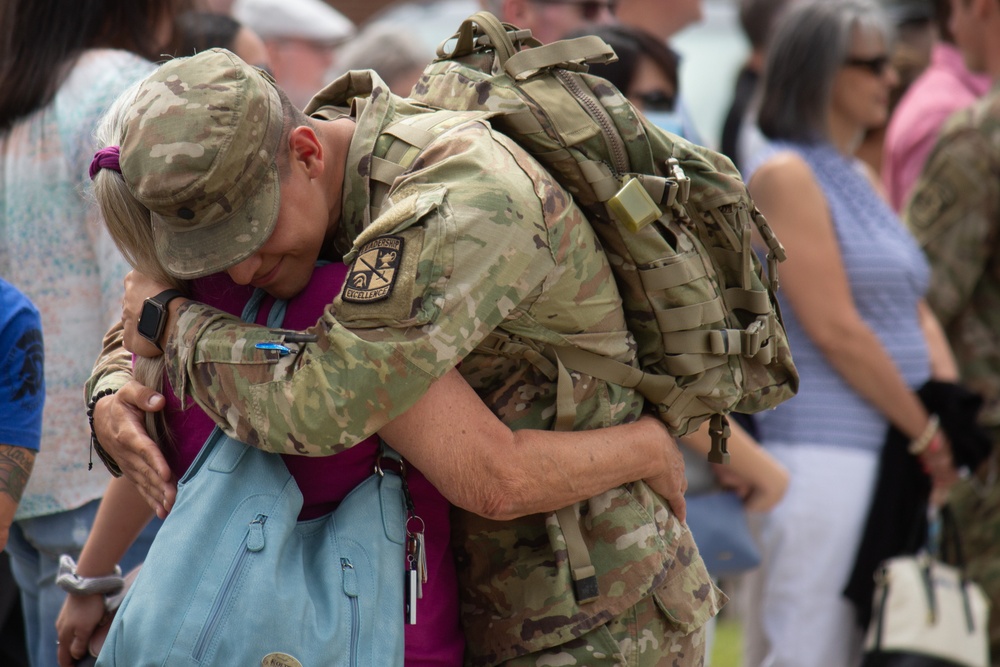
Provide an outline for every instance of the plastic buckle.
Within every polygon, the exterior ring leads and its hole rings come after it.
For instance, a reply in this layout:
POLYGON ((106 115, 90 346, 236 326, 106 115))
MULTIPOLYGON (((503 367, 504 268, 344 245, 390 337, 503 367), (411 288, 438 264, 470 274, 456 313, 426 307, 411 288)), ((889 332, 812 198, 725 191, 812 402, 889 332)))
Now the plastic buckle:
POLYGON ((619 191, 607 201, 607 206, 615 218, 633 232, 637 232, 645 226, 658 219, 663 213, 638 179, 629 176, 619 191))
POLYGON ((754 357, 760 350, 764 340, 764 324, 758 319, 749 325, 741 334, 741 347, 742 355, 746 357, 754 357))
POLYGON ((687 177, 676 158, 672 157, 668 159, 668 163, 671 174, 678 184, 679 192, 676 199, 678 203, 685 204, 689 198, 690 190, 690 179, 687 177))

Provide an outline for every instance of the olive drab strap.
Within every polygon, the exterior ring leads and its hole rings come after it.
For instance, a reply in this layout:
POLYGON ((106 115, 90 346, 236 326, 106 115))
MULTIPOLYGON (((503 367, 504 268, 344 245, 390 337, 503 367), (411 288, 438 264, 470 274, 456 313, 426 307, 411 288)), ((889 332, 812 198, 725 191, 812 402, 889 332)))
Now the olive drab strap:
MULTIPOLYGON (((393 183, 404 174, 421 150, 448 128, 471 119, 487 119, 493 128, 509 136, 547 168, 584 211, 608 258, 621 296, 627 324, 636 344, 636 363, 624 363, 572 347, 548 346, 498 330, 481 342, 475 353, 524 358, 557 385, 555 429, 572 430, 576 417, 572 375, 582 374, 640 391, 674 435, 685 435, 707 420, 713 443, 710 460, 726 462, 727 412, 751 413, 770 408, 795 395, 798 379, 776 301, 778 263, 785 259, 784 250, 749 196, 741 177, 727 158, 651 126, 611 83, 587 73, 587 64, 616 58, 608 45, 594 36, 542 45, 526 31, 501 22, 488 12, 478 12, 462 23, 457 33, 439 47, 437 59, 426 67, 410 98, 420 106, 384 131, 393 140, 372 162, 372 218, 378 214, 393 183), (763 242, 767 274, 751 243, 763 242)), ((580 603, 598 595, 596 574, 580 529, 579 505, 558 512, 580 603)))

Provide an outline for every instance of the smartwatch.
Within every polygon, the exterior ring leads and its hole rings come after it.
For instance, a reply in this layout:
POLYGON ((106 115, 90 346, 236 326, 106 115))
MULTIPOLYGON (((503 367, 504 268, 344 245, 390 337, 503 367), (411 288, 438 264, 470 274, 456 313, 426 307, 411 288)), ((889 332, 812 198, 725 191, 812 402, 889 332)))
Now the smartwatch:
POLYGON ((175 289, 168 289, 152 297, 145 299, 137 326, 137 333, 153 343, 158 349, 162 350, 160 340, 168 318, 167 306, 173 299, 184 297, 183 293, 175 289))

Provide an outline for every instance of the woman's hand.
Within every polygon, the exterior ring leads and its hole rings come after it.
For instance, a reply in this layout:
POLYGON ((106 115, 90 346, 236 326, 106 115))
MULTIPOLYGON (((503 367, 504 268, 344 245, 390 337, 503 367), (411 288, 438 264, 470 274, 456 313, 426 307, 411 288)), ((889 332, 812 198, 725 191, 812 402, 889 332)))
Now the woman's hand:
POLYGON ((930 476, 932 485, 929 502, 933 507, 941 507, 946 501, 951 487, 959 478, 953 459, 951 444, 944 432, 940 430, 927 447, 919 456, 920 461, 926 473, 930 476))
POLYGON ((784 496, 789 482, 789 474, 786 468, 769 456, 767 461, 757 464, 752 477, 741 474, 730 465, 713 464, 712 468, 720 485, 736 492, 742 498, 745 510, 755 512, 767 512, 774 508, 784 496))
POLYGON ((100 594, 88 595, 79 595, 69 594, 65 601, 56 622, 58 641, 58 660, 60 667, 71 667, 86 656, 90 638, 105 618, 106 613, 104 596, 100 594))

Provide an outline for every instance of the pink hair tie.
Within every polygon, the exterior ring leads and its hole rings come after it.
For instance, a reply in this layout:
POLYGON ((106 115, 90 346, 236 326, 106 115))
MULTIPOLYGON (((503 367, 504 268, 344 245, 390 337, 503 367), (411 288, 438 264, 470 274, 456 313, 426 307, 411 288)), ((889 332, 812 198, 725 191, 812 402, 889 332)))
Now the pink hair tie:
POLYGON ((108 146, 97 151, 94 156, 89 168, 89 176, 92 181, 100 169, 111 169, 121 174, 119 158, 120 158, 120 150, 119 146, 108 146))

